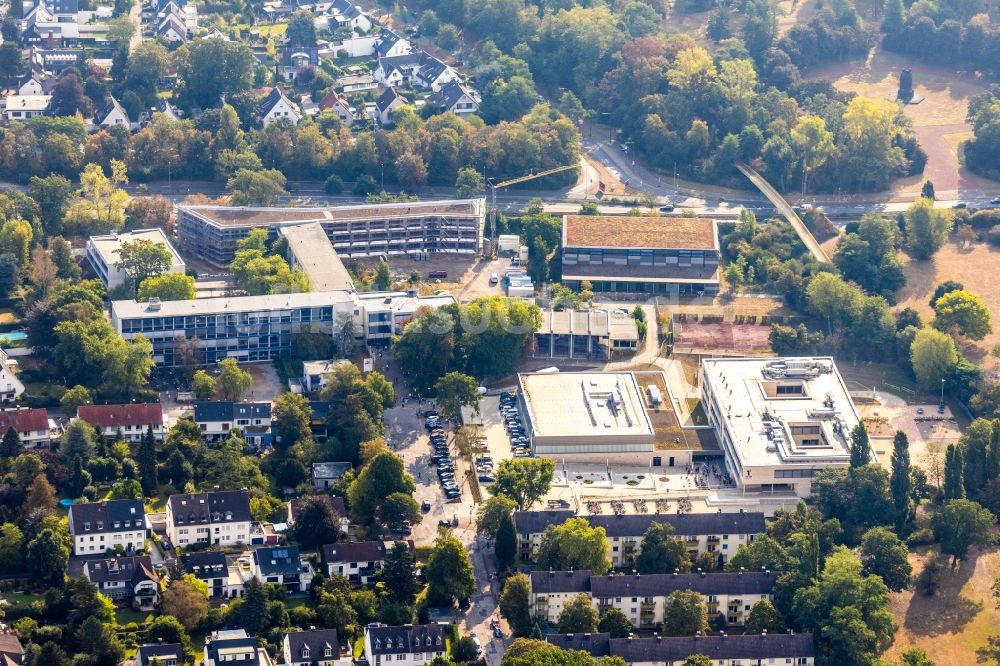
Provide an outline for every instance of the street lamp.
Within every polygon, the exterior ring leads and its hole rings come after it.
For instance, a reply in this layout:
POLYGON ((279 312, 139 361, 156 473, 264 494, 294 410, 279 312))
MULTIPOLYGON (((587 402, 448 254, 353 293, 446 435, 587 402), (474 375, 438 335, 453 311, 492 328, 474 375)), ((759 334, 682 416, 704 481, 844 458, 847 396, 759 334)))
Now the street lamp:
POLYGON ((944 394, 945 378, 941 377, 941 390, 940 405, 943 407, 945 403, 944 400, 944 394))

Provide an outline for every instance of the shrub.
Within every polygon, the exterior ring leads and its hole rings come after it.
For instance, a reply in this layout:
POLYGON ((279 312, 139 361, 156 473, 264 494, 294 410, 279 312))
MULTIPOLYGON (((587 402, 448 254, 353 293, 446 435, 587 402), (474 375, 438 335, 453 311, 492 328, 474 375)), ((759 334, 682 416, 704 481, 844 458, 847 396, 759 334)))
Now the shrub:
POLYGON ((970 216, 968 222, 972 225, 974 229, 983 230, 990 229, 1000 224, 1000 209, 986 209, 977 211, 970 216))
POLYGON ((331 195, 338 194, 343 191, 343 180, 337 175, 332 173, 326 180, 324 184, 324 190, 326 194, 331 195))
POLYGON ((990 228, 986 235, 986 239, 990 244, 995 245, 1000 245, 1000 224, 996 224, 990 228))
POLYGON ((912 547, 929 545, 934 543, 933 531, 928 527, 924 527, 914 531, 907 540, 908 545, 912 547))

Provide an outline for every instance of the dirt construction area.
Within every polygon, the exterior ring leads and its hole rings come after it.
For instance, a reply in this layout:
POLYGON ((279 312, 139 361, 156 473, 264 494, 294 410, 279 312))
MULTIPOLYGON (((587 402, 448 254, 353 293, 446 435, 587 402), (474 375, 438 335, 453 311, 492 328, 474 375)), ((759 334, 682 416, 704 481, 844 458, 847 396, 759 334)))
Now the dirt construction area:
POLYGON ((958 150, 959 144, 972 135, 971 126, 966 119, 968 99, 986 88, 985 84, 973 78, 960 76, 954 72, 922 64, 876 48, 865 62, 853 62, 812 71, 809 78, 830 80, 838 90, 855 93, 874 99, 894 99, 898 86, 899 72, 905 67, 912 70, 916 96, 923 99, 918 103, 904 106, 904 112, 911 121, 918 140, 929 156, 923 175, 898 181, 895 187, 897 191, 918 192, 924 180, 932 180, 939 195, 979 188, 991 182, 960 167, 958 150))
POLYGON ((674 341, 674 348, 679 352, 686 350, 706 350, 723 349, 762 352, 770 351, 769 335, 771 326, 748 324, 739 324, 728 322, 681 322, 675 321, 673 325, 674 341))

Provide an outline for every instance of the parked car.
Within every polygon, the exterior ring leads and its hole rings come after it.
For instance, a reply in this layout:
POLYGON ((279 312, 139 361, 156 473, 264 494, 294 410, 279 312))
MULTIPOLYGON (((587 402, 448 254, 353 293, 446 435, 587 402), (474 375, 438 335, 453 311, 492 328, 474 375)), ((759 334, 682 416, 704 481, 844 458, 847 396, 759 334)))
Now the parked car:
POLYGON ((421 505, 421 507, 422 511, 426 512, 430 511, 431 507, 431 503, 427 500, 424 500, 421 505))
POLYGON ((497 480, 495 477, 489 474, 480 474, 478 477, 478 481, 486 483, 493 483, 497 480))
POLYGON ((660 212, 673 212, 675 208, 672 204, 667 204, 665 205, 664 205, 659 208, 660 212))

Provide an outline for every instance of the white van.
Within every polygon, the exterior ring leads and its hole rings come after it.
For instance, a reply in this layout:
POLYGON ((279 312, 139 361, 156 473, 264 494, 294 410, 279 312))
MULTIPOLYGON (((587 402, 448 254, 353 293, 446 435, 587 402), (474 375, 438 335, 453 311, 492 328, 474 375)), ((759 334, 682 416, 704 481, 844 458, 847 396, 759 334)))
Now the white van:
POLYGON ((495 272, 491 274, 489 281, 490 285, 497 285, 499 282, 499 277, 498 273, 495 272))

